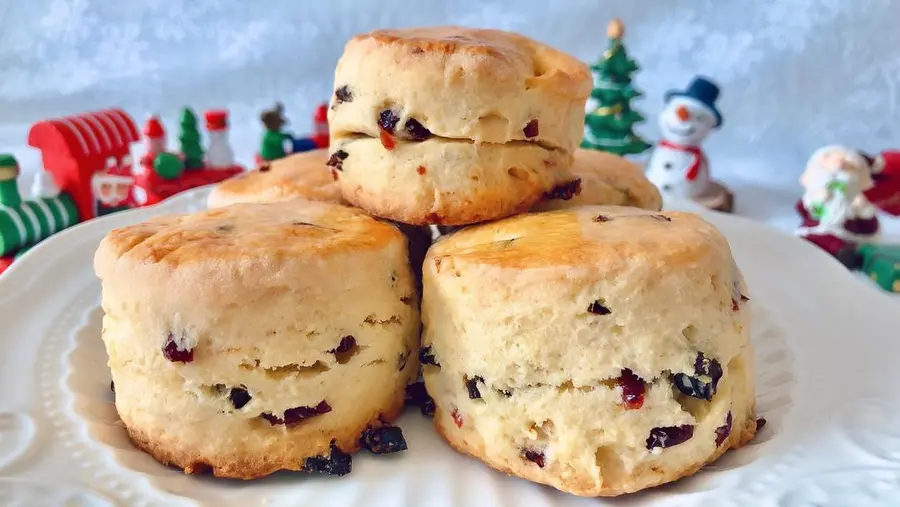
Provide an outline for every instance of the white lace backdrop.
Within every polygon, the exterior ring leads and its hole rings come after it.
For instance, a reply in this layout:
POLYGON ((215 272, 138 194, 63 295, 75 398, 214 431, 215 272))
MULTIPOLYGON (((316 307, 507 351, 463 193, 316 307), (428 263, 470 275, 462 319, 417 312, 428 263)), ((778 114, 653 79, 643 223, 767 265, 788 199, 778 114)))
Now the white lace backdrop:
POLYGON ((643 68, 635 82, 647 95, 635 105, 649 118, 638 130, 652 141, 657 136, 655 117, 667 89, 685 86, 694 74, 708 75, 722 86, 720 105, 726 122, 706 143, 714 174, 736 191, 738 212, 788 230, 797 224, 790 207, 800 191, 796 181, 809 154, 820 145, 837 142, 868 150, 900 147, 900 121, 897 110, 900 75, 900 2, 893 0, 641 0, 626 1, 548 0, 331 0, 324 2, 292 0, 0 0, 0 150, 16 153, 28 173, 39 168, 38 154, 24 144, 28 126, 41 118, 121 105, 141 123, 150 112, 162 114, 170 126, 183 104, 201 109, 225 106, 231 110, 232 139, 238 158, 247 163, 256 149, 261 129, 257 113, 277 100, 283 100, 294 131, 305 132, 315 106, 330 96, 333 68, 347 37, 372 28, 448 24, 501 28, 525 33, 591 62, 604 51, 606 22, 615 15, 626 22, 626 47, 643 68))

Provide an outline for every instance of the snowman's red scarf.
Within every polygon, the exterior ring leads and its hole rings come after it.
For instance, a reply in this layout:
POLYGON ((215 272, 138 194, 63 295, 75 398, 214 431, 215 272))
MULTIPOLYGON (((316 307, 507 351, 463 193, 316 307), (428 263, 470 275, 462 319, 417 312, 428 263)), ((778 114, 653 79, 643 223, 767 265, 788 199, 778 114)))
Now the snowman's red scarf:
POLYGON ((681 145, 665 140, 661 140, 658 145, 675 150, 691 153, 695 157, 687 170, 685 176, 688 181, 693 181, 697 178, 704 156, 702 150, 696 146, 681 145))

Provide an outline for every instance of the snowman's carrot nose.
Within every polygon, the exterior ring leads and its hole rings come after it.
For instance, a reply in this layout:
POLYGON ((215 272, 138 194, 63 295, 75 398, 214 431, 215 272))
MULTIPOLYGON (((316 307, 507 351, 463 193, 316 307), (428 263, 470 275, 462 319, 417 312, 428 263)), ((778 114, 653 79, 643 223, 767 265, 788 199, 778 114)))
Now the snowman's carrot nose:
POLYGON ((677 106, 675 113, 679 120, 684 121, 688 121, 690 118, 690 113, 688 109, 684 106, 677 106))

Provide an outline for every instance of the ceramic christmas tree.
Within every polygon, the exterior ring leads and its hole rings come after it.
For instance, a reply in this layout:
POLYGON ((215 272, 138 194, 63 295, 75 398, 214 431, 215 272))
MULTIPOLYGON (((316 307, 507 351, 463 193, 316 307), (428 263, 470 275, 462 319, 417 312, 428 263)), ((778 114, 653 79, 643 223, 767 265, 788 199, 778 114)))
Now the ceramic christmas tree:
POLYGON ((600 61, 591 67, 594 78, 594 88, 586 105, 585 132, 582 147, 614 153, 620 155, 641 154, 652 146, 633 132, 634 126, 644 120, 643 116, 631 108, 631 101, 643 95, 632 84, 632 76, 639 68, 635 61, 629 57, 622 42, 624 27, 620 20, 614 18, 608 26, 608 48, 600 61))
POLYGON ((193 111, 189 108, 184 108, 181 113, 180 122, 181 131, 179 136, 180 150, 183 156, 185 169, 200 169, 204 167, 204 151, 201 144, 201 135, 198 126, 197 117, 193 111))

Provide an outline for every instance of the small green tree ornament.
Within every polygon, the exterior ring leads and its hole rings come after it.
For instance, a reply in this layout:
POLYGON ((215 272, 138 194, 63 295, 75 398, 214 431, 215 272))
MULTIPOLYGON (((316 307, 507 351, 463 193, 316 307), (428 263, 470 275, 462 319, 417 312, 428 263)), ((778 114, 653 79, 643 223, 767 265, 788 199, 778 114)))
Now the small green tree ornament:
POLYGON ((180 119, 180 134, 179 136, 180 150, 184 158, 184 165, 186 169, 199 169, 203 167, 204 150, 201 145, 201 135, 198 128, 197 118, 194 112, 189 108, 183 108, 180 119))
POLYGON ((613 19, 608 26, 608 47, 601 60, 591 67, 594 79, 594 85, 588 104, 588 112, 585 119, 585 136, 582 143, 584 148, 610 152, 618 155, 641 154, 653 146, 632 131, 635 125, 645 120, 643 115, 631 109, 630 101, 644 95, 632 86, 632 76, 639 68, 635 61, 629 58, 622 42, 624 27, 620 19, 613 19))

